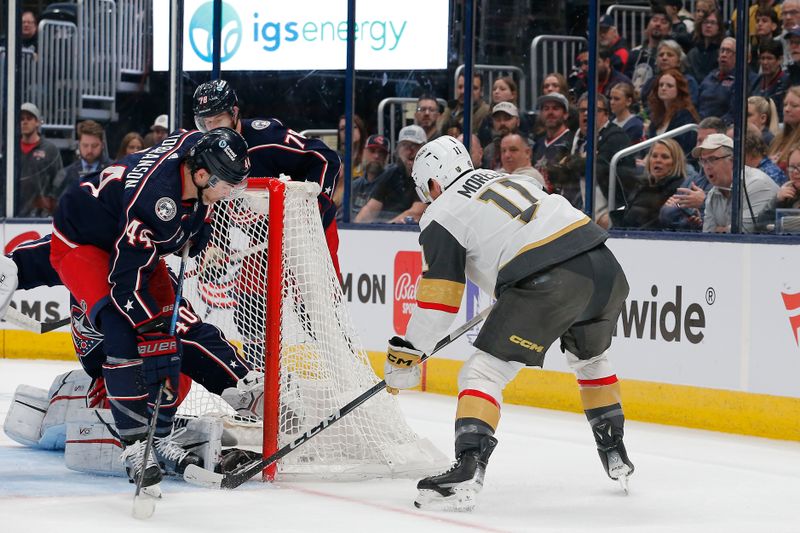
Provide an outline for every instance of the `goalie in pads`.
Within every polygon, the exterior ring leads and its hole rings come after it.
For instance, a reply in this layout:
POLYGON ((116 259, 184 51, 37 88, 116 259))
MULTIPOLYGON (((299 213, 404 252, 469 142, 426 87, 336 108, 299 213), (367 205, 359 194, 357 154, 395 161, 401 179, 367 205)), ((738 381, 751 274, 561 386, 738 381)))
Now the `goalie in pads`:
POLYGON ((471 510, 482 487, 487 463, 498 442, 494 435, 499 423, 503 389, 524 366, 542 366, 546 351, 557 340, 577 378, 584 407, 604 469, 608 476, 625 484, 633 469, 622 440, 624 420, 618 380, 606 356, 614 328, 629 288, 621 267, 604 243, 608 234, 561 196, 544 193, 536 179, 473 168, 467 149, 453 137, 443 136, 423 146, 415 158, 412 174, 419 197, 429 205, 420 222, 420 238, 425 268, 417 290, 417 306, 410 320, 405 339, 397 337, 390 339, 384 377, 389 389, 410 388, 420 383, 419 360, 448 329, 459 309, 467 276, 498 299, 474 343, 476 351, 464 364, 458 376, 459 393, 455 427, 455 464, 447 472, 419 480, 416 507, 451 510, 471 510))

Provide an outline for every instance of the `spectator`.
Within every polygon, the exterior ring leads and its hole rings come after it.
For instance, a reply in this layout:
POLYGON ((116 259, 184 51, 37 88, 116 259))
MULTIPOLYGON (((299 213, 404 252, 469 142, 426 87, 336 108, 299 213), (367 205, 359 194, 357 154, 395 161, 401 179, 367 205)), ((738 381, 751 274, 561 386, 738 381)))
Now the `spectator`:
MULTIPOLYGON (((448 106, 444 111, 441 118, 442 127, 441 130, 442 134, 451 134, 463 130, 463 117, 464 111, 463 107, 465 82, 463 74, 457 78, 455 94, 455 99, 448 102, 448 106)), ((471 132, 476 134, 481 124, 490 114, 490 108, 488 104, 482 100, 482 78, 480 74, 474 73, 472 87, 472 103, 471 132)), ((457 133, 452 136, 456 137, 457 133)))
POLYGON ((760 74, 756 78, 752 87, 751 94, 754 96, 760 96, 771 99, 776 105, 778 116, 782 122, 782 105, 786 90, 789 85, 789 76, 781 67, 781 60, 783 56, 783 48, 780 42, 771 40, 762 44, 759 53, 760 74))
POLYGON ((611 213, 611 219, 615 228, 661 229, 659 214, 662 207, 669 198, 673 196, 686 177, 685 169, 686 165, 685 155, 680 145, 673 139, 664 139, 653 144, 646 159, 646 171, 647 183, 636 192, 626 208, 611 213))
MULTIPOLYGON (((568 82, 561 73, 554 72, 546 75, 543 81, 540 94, 545 95, 553 93, 559 93, 566 97, 569 103, 567 126, 571 131, 576 131, 579 125, 579 120, 577 108, 573 105, 574 101, 573 95, 576 94, 569 89, 568 82)), ((525 135, 534 136, 541 135, 544 131, 544 126, 538 114, 532 127, 527 126, 526 116, 521 117, 520 129, 525 135)), ((583 94, 584 91, 579 94, 583 94)))
POLYGON ((715 10, 706 14, 699 25, 695 26, 693 37, 693 45, 687 54, 688 70, 696 80, 704 80, 710 72, 718 67, 719 49, 725 34, 720 23, 721 15, 719 11, 715 10))
MULTIPOLYGON (((588 90, 587 78, 588 74, 588 50, 582 50, 577 55, 573 66, 567 80, 569 87, 569 94, 564 96, 570 97, 574 102, 578 97, 588 90)), ((548 94, 543 91, 543 94, 548 94)))
POLYGON ((419 200, 411 174, 414 159, 420 147, 428 141, 423 129, 415 125, 410 125, 401 129, 398 136, 397 149, 397 162, 387 167, 381 175, 377 177, 372 194, 367 202, 355 218, 356 223, 382 222, 397 223, 405 223, 408 216, 417 223, 425 208, 425 204, 419 200))
MULTIPOLYGON (((699 122, 699 117, 691 101, 686 80, 679 71, 672 69, 660 73, 655 80, 656 90, 651 93, 649 99, 651 114, 651 120, 647 135, 651 138, 684 125, 699 122)), ((681 146, 685 153, 689 153, 696 144, 696 133, 691 131, 680 135, 675 138, 681 146)))
POLYGON ((105 141, 104 129, 100 124, 92 120, 87 120, 77 124, 78 150, 78 159, 63 169, 59 174, 56 180, 55 187, 57 198, 61 197, 68 187, 80 181, 83 176, 103 169, 112 162, 104 155, 105 141))
POLYGON ((694 12, 692 17, 693 23, 693 29, 691 30, 694 40, 694 32, 699 30, 703 19, 709 14, 718 9, 718 6, 716 0, 695 0, 694 12))
POLYGON ((500 142, 502 138, 510 133, 518 133, 520 120, 518 109, 513 103, 505 101, 497 104, 493 108, 491 117, 493 125, 492 130, 492 141, 484 147, 483 159, 483 163, 480 168, 485 168, 494 170, 498 170, 502 167, 500 142))
POLYGON ((612 88, 619 83, 630 83, 631 81, 628 77, 613 68, 611 64, 612 52, 607 48, 601 47, 598 52, 597 66, 598 72, 598 92, 608 97, 612 88))
POLYGON ((642 118, 632 112, 634 97, 634 89, 632 85, 628 83, 619 83, 611 91, 609 99, 610 109, 614 117, 612 122, 624 130, 630 140, 631 144, 635 144, 641 142, 644 137, 644 124, 642 118))
POLYGON ((37 18, 33 11, 29 10, 23 10, 21 18, 21 38, 20 40, 21 50, 30 51, 36 53, 38 46, 38 23, 37 18))
POLYGON ((748 98, 747 114, 748 123, 758 128, 761 132, 762 138, 767 145, 771 143, 775 136, 779 131, 779 120, 775 101, 759 96, 752 96, 748 98))
MULTIPOLYGON (((377 182, 377 177, 384 171, 389 152, 389 142, 387 138, 381 135, 372 135, 367 139, 362 158, 362 170, 359 177, 353 180, 351 184, 351 220, 353 220, 369 199, 377 182)), ((341 220, 342 208, 340 207, 337 213, 337 218, 341 220)))
MULTIPOLYGON (((513 79, 509 76, 497 78, 494 82, 491 97, 493 107, 502 102, 508 102, 513 104, 518 107, 518 91, 517 86, 513 79)), ((491 115, 488 115, 480 126, 477 134, 482 146, 485 147, 493 140, 492 130, 493 126, 493 120, 491 115)), ((522 128, 524 117, 520 116, 520 123, 519 128, 527 134, 530 130, 529 123, 526 128, 522 128)), ((525 120, 526 124, 529 121, 525 120)))
POLYGON ((120 159, 129 154, 142 150, 144 147, 144 141, 140 134, 132 131, 128 133, 123 137, 116 155, 116 159, 120 159))
MULTIPOLYGON (((731 192, 733 180, 733 140, 725 134, 710 134, 704 142, 693 150, 693 155, 699 159, 707 177, 712 186, 706 197, 703 232, 729 233, 731 229, 731 192)), ((742 226, 743 232, 754 232, 757 218, 777 192, 778 187, 771 178, 759 170, 745 166, 742 190, 742 226)))
MULTIPOLYGON (((483 153, 483 149, 476 135, 474 133, 471 137, 470 146, 470 155, 472 163, 475 168, 479 168, 482 163, 483 153)), ((464 142, 463 134, 460 134, 457 138, 460 142, 464 142)))
MULTIPOLYGON (((688 89, 692 103, 695 104, 698 100, 699 86, 697 80, 692 76, 686 72, 685 67, 687 63, 685 54, 682 48, 676 41, 669 39, 665 39, 658 45, 656 65, 658 73, 671 69, 679 70, 688 83, 688 89)), ((641 98, 645 108, 649 110, 648 99, 652 91, 656 77, 654 76, 642 87, 641 94, 641 98)))
POLYGON ((641 91, 642 86, 654 75, 656 65, 656 58, 657 48, 661 41, 669 36, 671 26, 665 9, 659 5, 654 5, 651 10, 651 14, 645 31, 647 42, 632 50, 625 73, 637 91, 641 91))
POLYGON ((784 40, 787 44, 790 58, 790 62, 785 69, 789 77, 789 85, 792 86, 800 84, 800 27, 795 27, 787 30, 784 36, 784 40))
POLYGON ((611 53, 611 66, 618 72, 624 72, 629 58, 629 50, 627 44, 618 32, 615 21, 613 16, 608 14, 601 17, 599 25, 599 35, 598 42, 600 46, 608 49, 611 53))
POLYGON ((433 95, 423 94, 418 98, 414 118, 414 124, 419 125, 425 132, 429 142, 439 136, 439 119, 441 115, 437 99, 433 95))
POLYGON ((168 115, 159 115, 155 120, 148 133, 144 137, 144 147, 149 148, 158 144, 166 138, 168 131, 169 120, 168 115))
POLYGON ((502 138, 500 143, 502 167, 499 171, 510 174, 520 174, 532 177, 538 181, 544 189, 546 185, 544 178, 541 173, 532 167, 531 160, 532 151, 527 138, 517 133, 509 133, 502 138))
MULTIPOLYGON (((775 42, 780 44, 780 54, 778 58, 779 65, 783 66, 783 43, 780 37, 781 33, 781 26, 779 16, 773 7, 759 7, 756 13, 755 35, 751 40, 751 54, 750 65, 752 70, 758 72, 760 68, 760 63, 759 63, 762 47, 768 43, 775 42)), ((751 25, 751 32, 753 28, 751 25)))
POLYGON ((685 20, 681 17, 680 13, 683 8, 683 0, 661 0, 670 22, 670 39, 678 43, 684 51, 688 51, 692 45, 692 40, 690 32, 685 20))
POLYGON ((745 138, 745 165, 760 170, 770 177, 779 186, 787 182, 787 175, 767 156, 768 148, 761 136, 760 130, 754 126, 749 126, 745 138))
POLYGON ((800 86, 792 86, 787 91, 784 100, 784 123, 782 131, 778 133, 770 144, 769 153, 770 158, 785 172, 788 162, 788 157, 791 150, 800 145, 800 86))
MULTIPOLYGON (((691 165, 687 165, 687 177, 672 197, 668 199, 661 209, 659 217, 662 228, 680 230, 702 230, 706 194, 712 187, 701 168, 697 173, 691 165)), ((701 145, 710 134, 717 133, 724 133, 728 126, 720 119, 716 117, 710 117, 702 120, 698 125, 697 140, 697 146, 701 145)))
MULTIPOLYGON (((362 169, 361 165, 363 152, 368 135, 364 121, 360 116, 353 114, 353 121, 352 148, 352 167, 351 178, 355 179, 361 175, 362 169)), ((344 161, 345 131, 345 124, 346 120, 344 114, 339 118, 338 131, 338 145, 337 150, 341 159, 344 161)), ((344 180, 336 180, 341 183, 344 180)))
POLYGON ((20 107, 20 130, 21 134, 20 145, 21 152, 20 175, 16 216, 25 217, 38 217, 51 216, 56 207, 55 184, 56 177, 62 169, 62 163, 59 151, 54 144, 41 137, 39 130, 41 123, 41 115, 37 106, 27 101, 20 107))
POLYGON ((788 166, 789 180, 783 183, 775 194, 769 201, 766 207, 758 216, 759 228, 769 230, 777 229, 775 226, 776 209, 800 209, 800 147, 794 147, 789 154, 789 162, 788 166))
POLYGON ((784 59, 783 66, 786 67, 792 63, 790 48, 786 40, 786 36, 789 30, 800 25, 800 0, 784 0, 782 7, 781 16, 783 32, 780 37, 783 39, 784 55, 784 59))
MULTIPOLYGON (((729 37, 723 40, 719 50, 718 68, 711 71, 701 83, 699 93, 699 113, 700 117, 716 116, 731 124, 733 117, 732 103, 734 99, 733 90, 736 55, 736 41, 729 37)), ((749 77, 745 81, 745 87, 752 87, 756 77, 749 69, 745 69, 745 74, 749 77)))
POLYGON ((574 135, 565 124, 568 114, 568 103, 567 98, 559 93, 552 93, 547 95, 543 95, 538 98, 537 106, 545 129, 544 133, 534 139, 533 152, 532 158, 534 167, 542 174, 546 181, 548 181, 548 167, 556 165, 566 156, 570 153, 572 147, 574 135))

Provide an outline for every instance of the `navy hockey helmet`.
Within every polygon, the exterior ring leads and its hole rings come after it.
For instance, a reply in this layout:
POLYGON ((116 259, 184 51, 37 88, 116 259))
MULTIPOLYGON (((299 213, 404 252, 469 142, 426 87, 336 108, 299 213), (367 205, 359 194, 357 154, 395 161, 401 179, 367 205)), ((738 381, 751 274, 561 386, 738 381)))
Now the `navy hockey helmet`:
POLYGON ((242 183, 248 175, 251 167, 248 155, 248 147, 246 142, 240 134, 229 128, 221 127, 212 130, 204 134, 198 142, 190 149, 189 156, 194 162, 194 168, 206 168, 213 176, 209 183, 212 187, 218 179, 236 185, 242 183))
POLYGON ((207 131, 205 124, 204 118, 227 112, 233 116, 235 114, 234 107, 238 105, 238 99, 234 89, 230 86, 226 80, 219 79, 204 83, 198 86, 193 97, 193 111, 196 125, 200 131, 207 131))

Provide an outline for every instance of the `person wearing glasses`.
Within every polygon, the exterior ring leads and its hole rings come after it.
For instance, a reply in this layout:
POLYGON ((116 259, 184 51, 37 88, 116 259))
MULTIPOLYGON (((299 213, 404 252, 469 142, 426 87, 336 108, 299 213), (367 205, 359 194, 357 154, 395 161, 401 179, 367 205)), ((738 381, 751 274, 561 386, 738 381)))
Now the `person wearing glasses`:
POLYGON ((438 102, 435 96, 427 94, 423 94, 418 99, 414 117, 414 124, 420 126, 425 132, 429 142, 440 135, 439 126, 440 128, 439 120, 441 115, 438 102))
POLYGON ((785 68, 793 62, 788 41, 789 30, 800 25, 800 0, 784 0, 780 14, 782 23, 783 31, 780 38, 783 39, 784 51, 783 64, 785 68))
MULTIPOLYGON (((733 103, 734 97, 733 88, 735 80, 736 42, 734 38, 728 37, 721 42, 718 59, 718 67, 709 73, 700 84, 698 100, 699 104, 698 111, 701 117, 715 116, 721 118, 729 123, 733 121, 733 103)), ((744 81, 747 87, 753 87, 756 75, 746 68, 748 79, 744 81)))
POLYGON ((758 217, 758 228, 772 231, 771 225, 775 223, 775 215, 777 209, 800 209, 800 147, 794 149, 790 152, 789 159, 789 164, 787 168, 789 176, 789 180, 782 184, 767 206, 758 217))
POLYGON ((696 25, 692 38, 693 45, 687 54, 687 59, 689 66, 688 71, 698 80, 704 80, 707 75, 718 66, 718 52, 724 36, 721 13, 714 9, 706 12, 696 25))
MULTIPOLYGON (((714 134, 707 136, 704 142, 692 150, 692 155, 699 160, 712 187, 706 196, 703 232, 727 233, 731 232, 731 213, 733 177, 733 140, 725 134, 714 134)), ((769 176, 757 169, 745 166, 741 200, 742 231, 748 233, 755 232, 757 219, 777 193, 779 187, 769 176)))

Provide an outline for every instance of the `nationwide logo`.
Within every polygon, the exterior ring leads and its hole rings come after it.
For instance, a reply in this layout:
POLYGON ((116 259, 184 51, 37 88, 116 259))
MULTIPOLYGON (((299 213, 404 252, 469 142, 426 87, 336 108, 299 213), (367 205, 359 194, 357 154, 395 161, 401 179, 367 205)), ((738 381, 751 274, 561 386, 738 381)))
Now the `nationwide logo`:
POLYGON ((421 252, 401 251, 396 254, 394 264, 394 288, 393 323, 396 334, 405 335, 410 317, 416 305, 416 289, 422 274, 422 259, 421 252))
POLYGON ((781 294, 786 309, 789 314, 789 321, 796 343, 800 347, 800 339, 798 335, 798 330, 800 330, 800 293, 782 293, 781 294))
MULTIPOLYGON (((213 2, 209 1, 201 5, 195 12, 191 18, 189 26, 189 38, 192 48, 197 56, 204 61, 210 63, 213 57, 213 2)), ((221 34, 220 61, 224 62, 232 58, 236 53, 242 42, 243 25, 235 9, 227 3, 222 2, 222 21, 221 34)))

